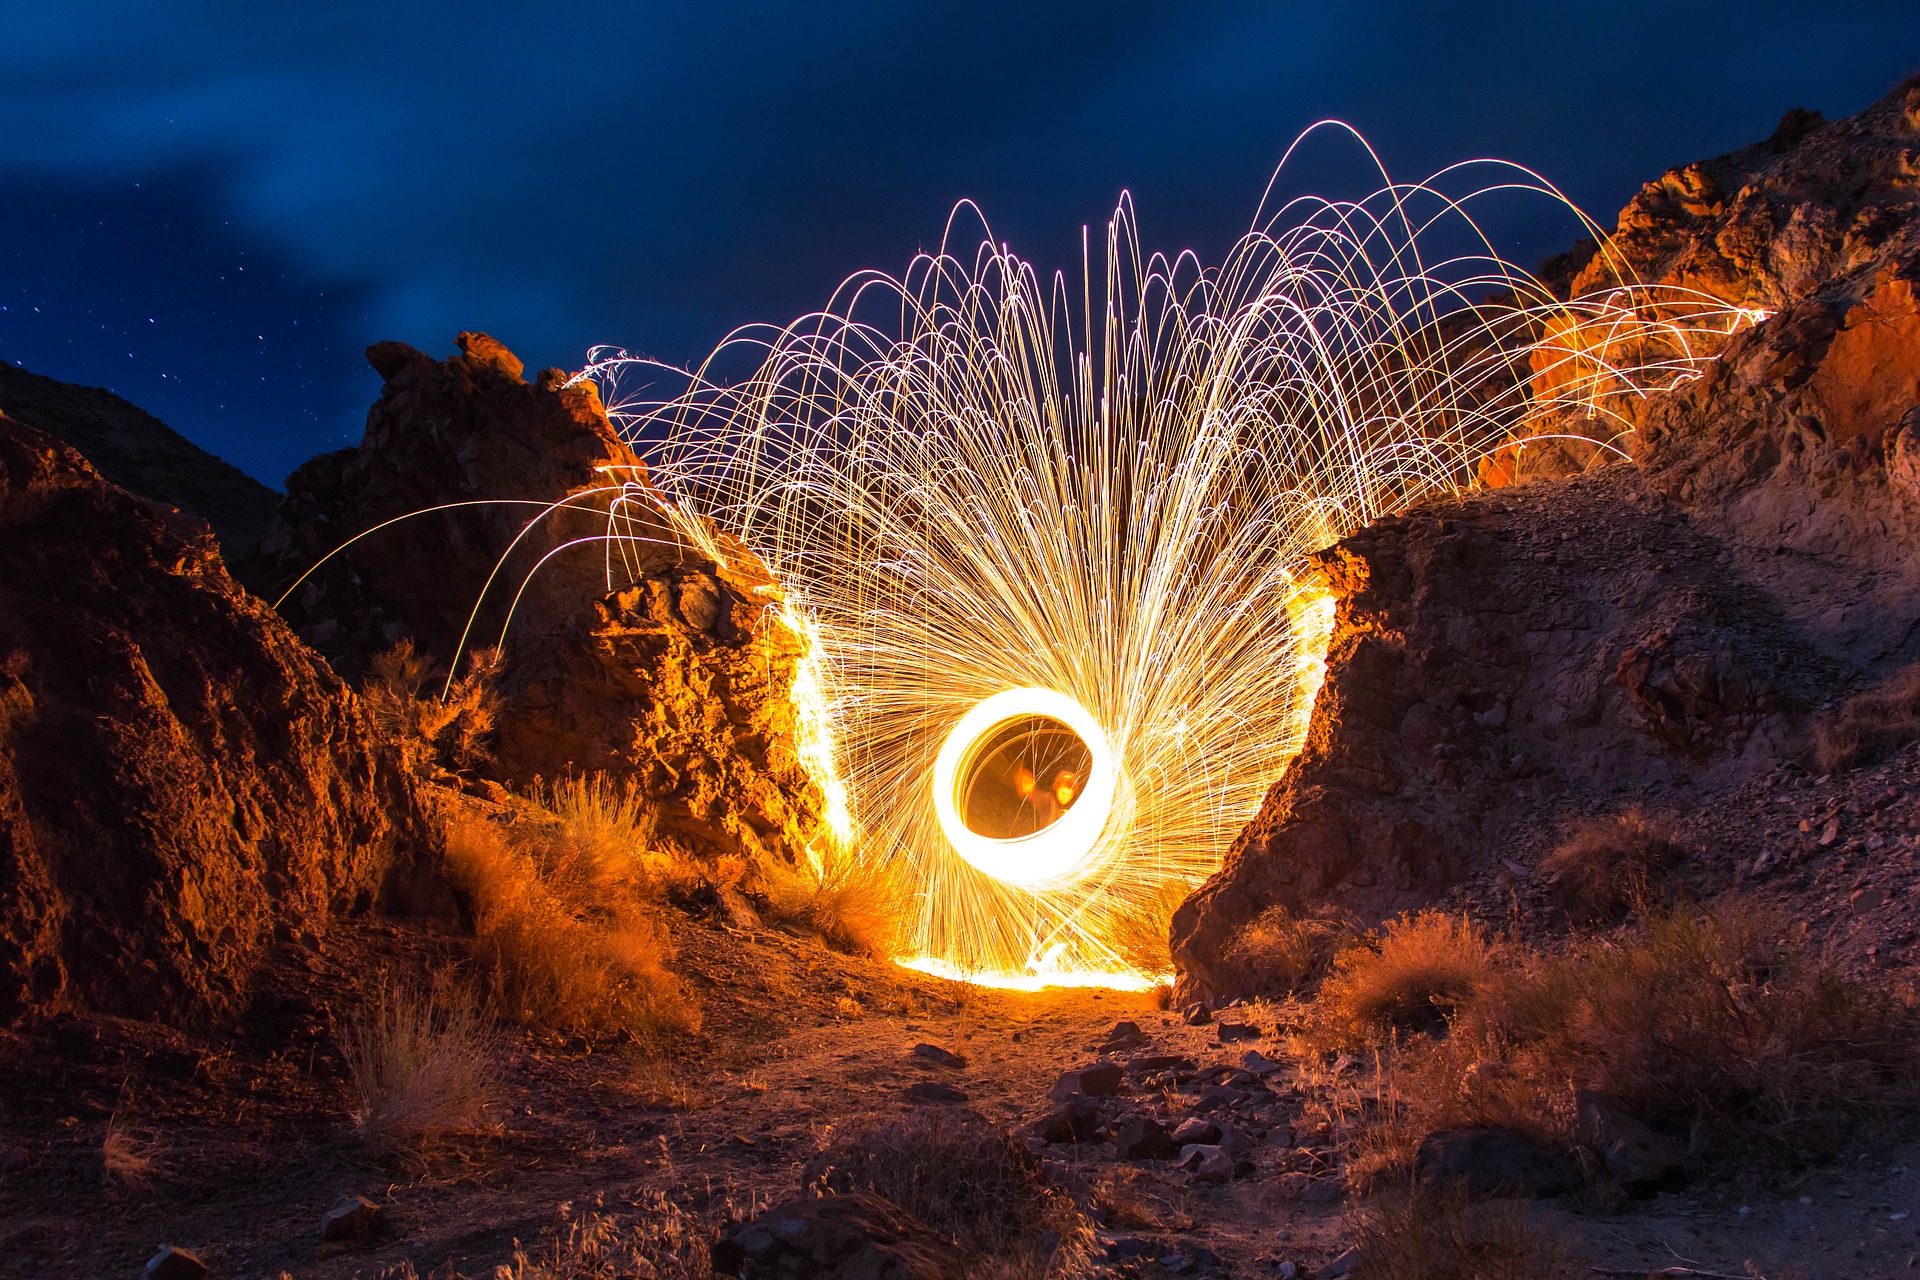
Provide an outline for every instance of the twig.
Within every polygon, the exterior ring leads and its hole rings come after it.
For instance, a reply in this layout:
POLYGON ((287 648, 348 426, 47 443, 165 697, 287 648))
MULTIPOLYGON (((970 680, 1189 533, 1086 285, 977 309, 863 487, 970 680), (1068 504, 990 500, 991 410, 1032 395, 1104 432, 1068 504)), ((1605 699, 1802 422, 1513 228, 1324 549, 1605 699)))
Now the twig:
POLYGON ((1688 1267, 1669 1267, 1652 1269, 1636 1268, 1610 1268, 1595 1266, 1589 1270, 1602 1275, 1624 1277, 1642 1277, 1651 1280, 1656 1277, 1694 1277, 1700 1280, 1756 1280, 1754 1276, 1715 1272, 1688 1267))

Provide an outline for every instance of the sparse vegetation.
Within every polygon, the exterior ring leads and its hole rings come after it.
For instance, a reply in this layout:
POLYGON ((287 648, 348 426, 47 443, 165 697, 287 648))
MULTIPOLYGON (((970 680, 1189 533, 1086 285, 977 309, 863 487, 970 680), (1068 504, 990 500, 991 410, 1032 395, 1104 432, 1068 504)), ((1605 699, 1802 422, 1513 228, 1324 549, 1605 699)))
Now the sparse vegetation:
POLYGON ((604 1213, 601 1206, 579 1213, 569 1204, 560 1205, 560 1223, 552 1239, 531 1252, 516 1241, 512 1263, 496 1268, 493 1280, 708 1280, 713 1275, 708 1234, 697 1220, 662 1194, 654 1191, 638 1213, 623 1217, 604 1213))
POLYGON ((1686 854, 1669 827, 1635 806, 1610 818, 1578 822, 1541 865, 1563 910, 1572 919, 1583 922, 1616 922, 1632 911, 1643 911, 1659 899, 1669 873, 1686 854))
POLYGON ((767 862, 756 867, 748 884, 773 918, 801 926, 819 935, 830 946, 851 954, 884 955, 891 951, 901 910, 894 881, 884 870, 850 856, 831 854, 820 869, 767 862))
POLYGON ((1085 1267, 1092 1241, 1091 1226, 1070 1198, 1045 1184, 1034 1157, 1009 1133, 965 1111, 910 1116, 867 1130, 836 1143, 807 1167, 808 1185, 827 1192, 866 1191, 892 1202, 976 1257, 971 1277, 1074 1276, 1085 1267))
POLYGON ((446 824, 447 854, 454 879, 468 901, 475 929, 474 953, 488 979, 491 997, 504 1015, 527 1024, 594 1036, 625 1032, 650 1044, 699 1027, 698 1011, 678 978, 665 967, 672 950, 635 845, 631 871, 613 854, 618 838, 613 824, 554 824, 537 818, 516 826, 461 812, 446 824))
POLYGON ((108 1185, 137 1191, 147 1188, 161 1174, 160 1146, 149 1137, 138 1134, 122 1123, 117 1114, 109 1118, 101 1144, 102 1174, 108 1185))
POLYGON ((1572 1253, 1561 1239, 1529 1221, 1525 1205, 1512 1199, 1470 1204, 1463 1190, 1439 1191, 1415 1185, 1381 1195, 1355 1229, 1357 1255, 1351 1273, 1355 1280, 1557 1280, 1579 1274, 1572 1253))
POLYGON ((1326 976, 1336 955, 1359 936, 1361 929, 1349 913, 1330 905, 1309 915, 1297 915, 1283 906, 1275 906, 1260 915, 1239 935, 1228 958, 1239 974, 1239 989, 1264 995, 1279 996, 1305 991, 1326 976))
POLYGON ((1863 1121, 1920 1103, 1915 1012, 1887 992, 1852 980, 1783 942, 1779 923, 1735 904, 1707 913, 1683 911, 1653 918, 1623 935, 1585 940, 1563 955, 1536 958, 1477 1011, 1468 1034, 1486 1044, 1502 1046, 1516 1079, 1542 1094, 1563 1095, 1568 1081, 1613 1095, 1644 1119, 1728 1152, 1768 1153, 1802 1161, 1834 1154, 1863 1121))
POLYGON ((1815 769, 1819 774, 1831 774, 1878 763, 1920 735, 1920 662, 1900 669, 1877 687, 1852 696, 1838 707, 1816 718, 1813 728, 1812 758, 1815 769))
POLYGON ((1383 1044, 1402 1034, 1442 1031, 1457 1010, 1483 992, 1495 978, 1495 950, 1482 931, 1463 917, 1432 911, 1392 919, 1376 932, 1346 945, 1333 959, 1332 971, 1321 985, 1309 1038, 1323 1048, 1361 1048, 1383 1044))
POLYGON ((1175 912, 1191 893, 1195 885, 1171 880, 1160 883, 1151 893, 1141 895, 1129 904, 1132 910, 1113 921, 1108 931, 1108 941, 1118 956, 1135 971, 1152 974, 1172 973, 1174 967, 1170 947, 1171 920, 1175 912))
POLYGON ((422 774, 467 772, 487 760, 500 704, 496 684, 502 660, 498 648, 478 649, 469 653, 466 673, 448 682, 432 661, 417 652, 410 638, 373 658, 361 689, 362 702, 385 737, 396 745, 408 770, 422 774))
MULTIPOLYGON (((1328 1119, 1350 1128, 1350 1179, 1362 1186, 1402 1173, 1422 1132, 1482 1125, 1514 1128, 1548 1143, 1574 1144, 1574 1089, 1600 1090, 1704 1159, 1766 1157, 1782 1167, 1835 1156, 1866 1123, 1886 1120, 1920 1106, 1920 1018, 1888 992, 1850 979, 1779 941, 1781 930, 1750 909, 1725 905, 1710 913, 1683 911, 1653 916, 1628 929, 1581 939, 1555 953, 1494 952, 1463 922, 1420 917, 1385 931, 1378 952, 1345 952, 1313 1015, 1313 1024, 1380 1045, 1380 1074, 1328 1119), (1444 1035, 1396 1035, 1422 994, 1444 1017, 1444 1035), (1404 952, 1454 958, 1450 963, 1389 962, 1395 938, 1404 952)), ((1311 1033, 1302 1047, 1322 1047, 1311 1033)))
POLYGON ((476 1130, 499 1093, 499 1037, 468 994, 451 979, 443 977, 424 987, 405 983, 388 986, 379 1001, 351 1018, 342 1030, 341 1045, 355 1102, 353 1118, 362 1140, 377 1153, 416 1148, 439 1137, 476 1130))

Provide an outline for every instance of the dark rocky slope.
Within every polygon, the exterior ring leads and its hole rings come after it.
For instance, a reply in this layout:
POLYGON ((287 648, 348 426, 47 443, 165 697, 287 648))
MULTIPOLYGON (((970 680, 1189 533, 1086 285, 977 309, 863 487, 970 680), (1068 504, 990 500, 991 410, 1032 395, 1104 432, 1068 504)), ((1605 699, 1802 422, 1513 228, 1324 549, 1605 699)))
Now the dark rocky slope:
MULTIPOLYGON (((1616 243, 1629 268, 1650 281, 1698 289, 1759 310, 1700 371, 1639 405, 1627 464, 1436 503, 1362 531, 1323 554, 1322 569, 1339 605, 1328 674, 1306 746, 1215 875, 1175 916, 1173 942, 1186 987, 1226 995, 1239 980, 1228 960, 1240 928, 1270 906, 1301 910, 1330 899, 1370 919, 1431 902, 1476 877, 1523 865, 1571 817, 1643 803, 1687 813, 1800 759, 1810 712, 1920 655, 1920 84, 1847 119, 1829 124, 1793 114, 1768 143, 1665 175, 1622 212, 1616 243)), ((1574 290, 1599 282, 1597 258, 1574 290)))
POLYGON ((376 740, 349 690, 272 611, 229 578, 207 524, 107 483, 75 450, 32 427, 0 415, 0 1021, 66 1011, 107 1011, 147 1019, 202 1018, 234 1011, 275 932, 324 930, 330 917, 379 904, 434 909, 434 836, 412 787, 376 740))
POLYGON ((265 533, 280 498, 275 491, 179 435, 156 418, 104 389, 66 383, 0 362, 0 412, 61 439, 79 450, 107 479, 135 493, 174 506, 208 521, 217 533, 228 558, 236 561, 247 555, 265 533))

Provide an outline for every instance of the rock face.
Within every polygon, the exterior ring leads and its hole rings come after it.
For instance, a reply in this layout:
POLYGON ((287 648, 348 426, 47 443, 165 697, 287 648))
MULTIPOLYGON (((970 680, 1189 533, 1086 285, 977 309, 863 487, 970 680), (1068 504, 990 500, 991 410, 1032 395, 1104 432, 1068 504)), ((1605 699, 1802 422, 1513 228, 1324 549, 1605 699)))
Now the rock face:
POLYGON ((187 440, 149 414, 106 390, 61 382, 0 362, 0 410, 16 421, 41 429, 75 447, 110 481, 143 496, 175 506, 208 521, 218 534, 228 559, 237 561, 249 553, 265 532, 280 498, 275 491, 187 440))
POLYGON ((108 484, 77 452, 38 430, 0 416, 0 1021, 73 1009, 189 1019, 232 1011, 277 924, 322 930, 329 915, 375 905, 422 905, 429 890, 434 838, 411 787, 376 741, 350 692, 271 610, 231 581, 206 524, 108 484))
POLYGON ((610 423, 591 382, 569 386, 559 369, 526 383, 519 359, 486 335, 462 334, 460 356, 441 362, 401 343, 379 343, 367 354, 386 382, 360 447, 316 458, 289 478, 287 499, 250 573, 271 599, 353 535, 376 529, 301 582, 281 607, 291 622, 344 673, 357 676, 370 656, 406 638, 446 665, 464 648, 505 642, 496 772, 507 782, 601 770, 635 778, 657 802, 661 831, 700 853, 793 858, 822 837, 823 797, 795 752, 795 715, 789 694, 807 646, 779 617, 777 590, 754 556, 710 530, 669 519, 642 463, 610 423))
POLYGON ((1635 463, 1438 502, 1363 530, 1321 555, 1320 570, 1338 605, 1327 675, 1305 747, 1212 878, 1175 915, 1172 943, 1187 991, 1225 996, 1244 981, 1229 961, 1239 929, 1268 907, 1304 911, 1330 899, 1371 920, 1432 902, 1471 873, 1549 843, 1568 814, 1615 811, 1641 800, 1677 808, 1797 754, 1806 711, 1920 654, 1920 311, 1920 85, 1832 125, 1791 118, 1768 144, 1678 171, 1649 186, 1621 216, 1620 247, 1644 278, 1700 289, 1769 313, 1739 329, 1694 377, 1644 399, 1628 444, 1635 463))

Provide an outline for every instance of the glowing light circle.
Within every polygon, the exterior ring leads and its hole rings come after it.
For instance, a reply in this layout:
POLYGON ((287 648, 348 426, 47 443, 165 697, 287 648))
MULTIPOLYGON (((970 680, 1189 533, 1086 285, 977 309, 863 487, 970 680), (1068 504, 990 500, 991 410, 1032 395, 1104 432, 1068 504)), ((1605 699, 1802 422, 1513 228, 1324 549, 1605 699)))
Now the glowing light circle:
POLYGON ((932 777, 933 800, 940 827, 956 853, 973 867, 996 880, 1028 889, 1057 888, 1090 870, 1112 807, 1118 780, 1117 765, 1103 729, 1078 700, 1045 688, 1016 688, 991 696, 971 708, 950 730, 936 759, 932 777), (974 831, 962 817, 963 791, 978 750, 1001 728, 1022 720, 1052 720, 1069 728, 1087 748, 1091 763, 1073 801, 1056 819, 1029 835, 1000 840, 974 831))

